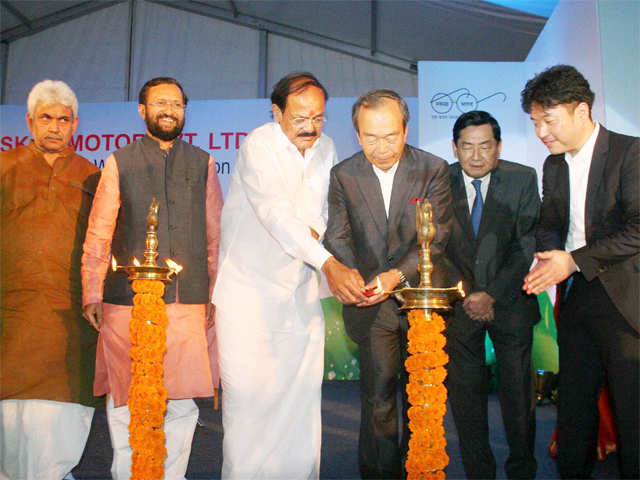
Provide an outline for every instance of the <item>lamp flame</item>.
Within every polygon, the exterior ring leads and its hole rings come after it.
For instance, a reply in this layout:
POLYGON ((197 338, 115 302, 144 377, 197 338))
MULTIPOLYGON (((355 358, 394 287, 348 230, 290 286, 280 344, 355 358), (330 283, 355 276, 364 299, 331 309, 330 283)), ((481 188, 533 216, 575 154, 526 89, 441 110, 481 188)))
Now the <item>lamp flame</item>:
POLYGON ((380 281, 378 276, 376 276, 376 280, 377 286, 375 292, 377 294, 384 292, 380 281))
POLYGON ((111 259, 111 266, 113 271, 116 271, 117 269, 117 262, 114 256, 112 256, 111 259))
POLYGON ((137 258, 134 255, 133 260, 134 267, 135 266, 139 266, 141 265, 137 258))
POLYGON ((171 270, 177 274, 182 271, 183 267, 172 260, 167 258, 166 260, 165 258, 165 262, 170 269, 171 270))
POLYGON ((463 287, 463 282, 461 281, 459 281, 456 287, 462 298, 464 298, 466 294, 465 293, 463 287))

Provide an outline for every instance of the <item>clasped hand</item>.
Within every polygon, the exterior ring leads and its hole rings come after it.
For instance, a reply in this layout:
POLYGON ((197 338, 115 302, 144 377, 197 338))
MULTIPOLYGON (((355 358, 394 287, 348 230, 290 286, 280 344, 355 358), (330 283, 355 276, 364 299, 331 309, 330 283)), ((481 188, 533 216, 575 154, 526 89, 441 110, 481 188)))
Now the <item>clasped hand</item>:
POLYGON ((492 321, 494 318, 494 310, 493 305, 495 301, 490 295, 485 292, 475 292, 466 297, 463 303, 463 308, 465 312, 472 320, 486 322, 492 321))

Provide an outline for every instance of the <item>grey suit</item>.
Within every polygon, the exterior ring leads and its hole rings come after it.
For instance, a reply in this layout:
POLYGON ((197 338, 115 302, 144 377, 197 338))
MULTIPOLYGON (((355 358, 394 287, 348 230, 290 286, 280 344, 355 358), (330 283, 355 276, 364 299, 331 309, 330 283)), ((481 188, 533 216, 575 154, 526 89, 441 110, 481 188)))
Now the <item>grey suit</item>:
MULTIPOLYGON (((570 253, 581 271, 573 275, 573 284, 566 295, 564 282, 558 329, 560 364, 558 420, 560 474, 566 478, 584 478, 590 475, 595 463, 598 425, 598 395, 606 374, 620 436, 618 454, 621 476, 625 478, 639 478, 640 317, 640 139, 611 132, 601 126, 595 145, 588 178, 585 211, 586 245, 570 253)), ((570 188, 568 167, 563 155, 551 155, 545 161, 543 179, 543 200, 537 234, 538 250, 564 249, 569 225, 569 200, 570 188)))
POLYGON ((466 293, 485 292, 495 299, 493 322, 474 321, 465 314, 461 300, 455 304, 454 314, 447 324, 447 351, 450 357, 446 382, 451 406, 459 436, 464 466, 468 478, 496 478, 496 463, 489 444, 487 402, 488 383, 484 343, 487 330, 495 347, 499 379, 498 391, 510 453, 505 468, 508 478, 535 478, 536 463, 533 453, 535 429, 535 412, 533 405, 531 354, 533 325, 540 319, 536 298, 523 293, 521 286, 532 260, 535 249, 535 230, 540 204, 535 169, 499 159, 498 166, 492 171, 477 238, 473 232, 461 166, 458 162, 450 166, 450 176, 454 215, 454 224, 446 252, 451 281, 463 280, 466 293))
MULTIPOLYGON (((451 204, 447 165, 445 161, 424 151, 406 145, 394 176, 388 220, 386 214, 379 182, 370 163, 361 151, 332 168, 329 192, 329 218, 324 243, 327 249, 342 263, 358 270, 367 283, 378 274, 394 268, 401 270, 412 284, 416 284, 418 259, 415 212, 411 199, 426 198, 432 203, 437 232, 431 248, 436 274, 444 270, 438 266, 449 235, 451 220, 451 204)), ((360 468, 363 478, 399 478, 402 474, 401 452, 399 447, 396 397, 398 372, 403 374, 403 387, 406 382, 402 360, 406 357, 406 340, 407 320, 399 313, 395 300, 389 299, 379 305, 363 308, 344 306, 343 316, 347 333, 360 346, 361 423, 359 448, 360 468)), ((405 418, 403 446, 408 441, 405 418)), ((437 274, 433 283, 438 284, 437 274)))

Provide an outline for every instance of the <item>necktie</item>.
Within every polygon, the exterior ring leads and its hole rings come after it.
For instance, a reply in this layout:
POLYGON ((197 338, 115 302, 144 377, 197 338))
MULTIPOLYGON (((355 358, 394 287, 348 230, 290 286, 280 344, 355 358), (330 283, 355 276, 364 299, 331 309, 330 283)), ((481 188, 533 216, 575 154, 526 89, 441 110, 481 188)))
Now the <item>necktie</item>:
POLYGON ((481 219, 482 218, 483 202, 481 188, 482 180, 476 179, 471 182, 475 189, 476 194, 472 208, 471 215, 471 220, 474 233, 477 238, 477 236, 481 219))

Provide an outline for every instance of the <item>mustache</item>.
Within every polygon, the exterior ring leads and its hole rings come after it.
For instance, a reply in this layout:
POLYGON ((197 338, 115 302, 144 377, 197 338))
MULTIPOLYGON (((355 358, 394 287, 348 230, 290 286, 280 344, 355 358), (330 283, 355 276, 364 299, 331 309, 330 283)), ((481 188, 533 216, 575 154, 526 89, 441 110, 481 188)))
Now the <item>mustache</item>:
POLYGON ((163 114, 156 117, 157 122, 158 121, 164 119, 169 119, 179 122, 179 120, 177 117, 167 114, 163 114))
POLYGON ((302 132, 298 134, 297 133, 297 137, 313 137, 317 136, 317 132, 314 130, 315 131, 307 132, 302 132))
POLYGON ((44 138, 59 140, 63 140, 63 137, 60 135, 51 133, 45 136, 47 137, 44 138))

